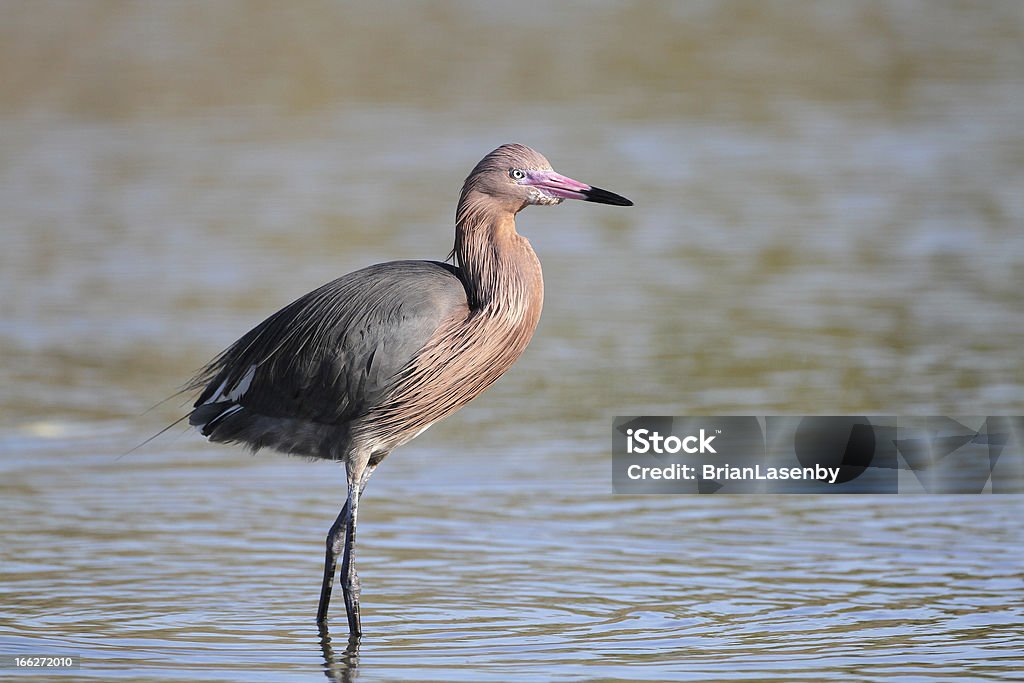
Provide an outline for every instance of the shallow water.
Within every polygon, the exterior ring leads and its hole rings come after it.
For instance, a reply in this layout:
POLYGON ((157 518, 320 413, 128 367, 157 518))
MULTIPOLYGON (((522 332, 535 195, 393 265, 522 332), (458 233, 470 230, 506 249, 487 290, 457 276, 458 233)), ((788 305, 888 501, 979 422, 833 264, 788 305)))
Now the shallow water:
MULTIPOLYGON (((366 637, 355 661, 367 679, 489 680, 604 677, 614 679, 714 678, 787 680, 847 675, 870 679, 977 676, 1009 679, 1018 668, 1021 637, 1019 500, 999 496, 865 497, 630 497, 609 495, 603 452, 531 437, 520 448, 417 447, 388 462, 364 499, 359 552, 366 637)), ((107 435, 42 441, 26 437, 4 445, 29 457, 6 461, 3 491, 5 511, 5 647, 16 651, 77 653, 85 664, 78 674, 104 679, 144 672, 147 678, 301 679, 329 663, 338 672, 346 662, 343 607, 336 603, 333 650, 323 650, 313 621, 323 538, 344 487, 333 465, 179 446, 148 456, 113 459, 107 435)))
POLYGON ((1016 3, 756 5, 713 2, 669 8, 647 3, 532 5, 489 11, 442 4, 380 11, 332 6, 309 12, 247 4, 240 32, 230 5, 7 4, 0 26, 0 359, 0 654, 74 654, 83 660, 70 678, 157 680, 552 680, 1013 679, 1024 665, 1021 496, 616 496, 611 493, 610 431, 612 416, 648 414, 1024 414, 1024 194, 1023 16, 1016 3), (184 413, 185 396, 158 405, 210 357, 276 308, 340 273, 389 258, 445 258, 459 184, 480 155, 511 139, 534 145, 563 173, 631 197, 631 210, 572 203, 524 211, 518 222, 544 263, 547 297, 538 336, 515 368, 481 399, 388 458, 368 487, 360 517, 359 557, 366 638, 355 654, 336 628, 326 647, 313 622, 326 531, 342 503, 343 475, 334 465, 215 446, 178 427, 130 454, 123 454, 184 413), (487 50, 498 25, 519 31, 515 46, 487 50))

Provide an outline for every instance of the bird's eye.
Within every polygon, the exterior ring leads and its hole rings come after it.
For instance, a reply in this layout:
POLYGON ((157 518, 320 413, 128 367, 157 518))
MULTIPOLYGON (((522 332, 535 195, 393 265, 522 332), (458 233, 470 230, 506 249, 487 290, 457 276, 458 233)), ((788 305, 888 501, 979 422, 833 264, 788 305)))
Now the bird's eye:
POLYGON ((518 169, 513 169, 509 171, 509 175, 512 179, 516 180, 520 180, 524 178, 526 174, 522 170, 518 169))

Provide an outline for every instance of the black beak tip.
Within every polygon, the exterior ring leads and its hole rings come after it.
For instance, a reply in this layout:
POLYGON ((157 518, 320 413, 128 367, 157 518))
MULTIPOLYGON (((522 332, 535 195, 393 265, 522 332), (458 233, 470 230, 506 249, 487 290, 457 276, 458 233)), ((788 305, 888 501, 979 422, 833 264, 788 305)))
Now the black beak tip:
POLYGON ((622 206, 633 206, 633 202, 625 197, 597 187, 593 187, 582 192, 585 197, 586 201, 611 205, 622 206))

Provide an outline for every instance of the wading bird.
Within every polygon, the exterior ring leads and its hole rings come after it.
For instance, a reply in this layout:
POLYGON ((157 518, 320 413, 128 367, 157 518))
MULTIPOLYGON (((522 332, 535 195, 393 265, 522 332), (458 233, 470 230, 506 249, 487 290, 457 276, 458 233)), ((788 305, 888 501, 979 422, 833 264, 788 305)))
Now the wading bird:
POLYGON ((359 585, 353 555, 359 498, 373 471, 392 450, 406 443, 480 394, 504 373, 528 346, 542 312, 543 284, 540 264, 527 239, 516 233, 514 216, 529 204, 550 205, 573 199, 623 206, 633 205, 627 198, 557 174, 542 155, 523 145, 505 144, 484 157, 465 180, 457 209, 453 254, 458 266, 432 261, 407 260, 378 264, 346 275, 308 293, 269 317, 210 362, 187 387, 200 393, 188 420, 212 441, 241 443, 256 451, 265 447, 288 453, 343 463, 348 481, 345 502, 326 538, 326 557, 317 620, 325 624, 339 555, 342 559, 341 582, 351 638, 360 638, 359 585))

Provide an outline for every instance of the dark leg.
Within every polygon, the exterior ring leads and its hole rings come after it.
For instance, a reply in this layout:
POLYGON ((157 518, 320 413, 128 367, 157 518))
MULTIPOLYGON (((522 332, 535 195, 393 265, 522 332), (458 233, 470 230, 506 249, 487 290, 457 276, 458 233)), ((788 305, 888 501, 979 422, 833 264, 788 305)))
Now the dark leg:
POLYGON ((347 527, 347 520, 349 508, 349 504, 347 500, 341 511, 329 531, 326 541, 326 554, 323 581, 317 615, 317 623, 322 625, 326 621, 337 564, 337 560, 342 551, 347 527))
POLYGON ((346 506, 348 513, 341 572, 341 580, 349 626, 350 639, 359 639, 361 635, 359 604, 360 585, 354 564, 354 549, 359 493, 359 486, 357 482, 352 482, 349 487, 349 497, 346 506))
POLYGON ((325 627, 337 564, 338 556, 342 555, 341 583, 350 630, 350 640, 358 640, 361 635, 359 607, 360 584, 354 565, 354 543, 358 501, 366 484, 376 465, 364 467, 358 482, 352 482, 349 474, 348 496, 345 504, 329 531, 326 542, 326 555, 323 581, 317 616, 317 622, 321 627, 325 627))
POLYGON ((358 482, 350 485, 349 490, 349 499, 346 505, 350 510, 345 537, 345 545, 341 571, 341 579, 349 625, 350 641, 358 641, 361 636, 361 629, 359 600, 361 588, 359 578, 355 569, 354 556, 355 536, 358 512, 358 503, 366 484, 376 465, 368 465, 363 470, 358 482))

